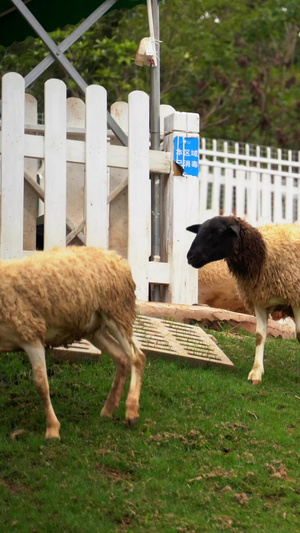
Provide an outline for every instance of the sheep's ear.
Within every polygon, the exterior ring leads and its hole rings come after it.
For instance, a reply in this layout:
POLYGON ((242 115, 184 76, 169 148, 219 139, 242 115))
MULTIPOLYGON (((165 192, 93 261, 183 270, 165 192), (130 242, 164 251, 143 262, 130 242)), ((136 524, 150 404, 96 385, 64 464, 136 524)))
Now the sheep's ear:
POLYGON ((199 229, 201 226, 201 224, 193 224, 195 225, 188 226, 186 229, 186 230, 191 232, 197 234, 199 229))
POLYGON ((236 236, 239 236, 240 234, 240 225, 237 223, 230 225, 229 228, 236 236))

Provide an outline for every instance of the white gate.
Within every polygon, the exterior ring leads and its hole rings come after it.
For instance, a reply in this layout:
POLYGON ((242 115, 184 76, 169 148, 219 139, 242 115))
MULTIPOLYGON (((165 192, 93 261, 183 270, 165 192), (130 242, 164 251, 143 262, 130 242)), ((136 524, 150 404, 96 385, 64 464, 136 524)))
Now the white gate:
MULTIPOLYGON (((37 216, 43 212, 44 234, 44 247, 65 246, 75 239, 80 243, 92 246, 114 247, 113 228, 118 213, 110 213, 110 206, 115 202, 115 211, 119 211, 116 200, 126 190, 126 202, 128 209, 126 219, 126 255, 131 266, 137 286, 137 298, 148 300, 149 284, 161 284, 166 286, 166 300, 176 303, 197 303, 197 272, 187 265, 186 253, 193 236, 184 229, 199 218, 199 178, 173 175, 173 134, 198 137, 199 133, 199 119, 197 115, 173 112, 172 108, 162 107, 162 117, 173 113, 173 118, 169 119, 164 144, 167 151, 149 151, 149 98, 144 92, 134 91, 129 96, 124 129, 128 130, 128 147, 120 146, 107 127, 107 97, 105 89, 100 86, 87 87, 85 102, 74 98, 66 99, 66 86, 62 81, 53 79, 46 81, 44 103, 45 123, 39 125, 36 100, 31 96, 25 95, 24 80, 18 73, 7 73, 2 80, 2 116, 0 145, 1 171, 0 257, 5 258, 19 257, 35 249, 37 216), (164 216, 164 261, 149 261, 151 250, 151 200, 149 175, 151 171, 165 176, 162 209, 164 216), (194 125, 187 132, 187 124, 194 125)), ((115 120, 122 104, 115 104, 115 120)))

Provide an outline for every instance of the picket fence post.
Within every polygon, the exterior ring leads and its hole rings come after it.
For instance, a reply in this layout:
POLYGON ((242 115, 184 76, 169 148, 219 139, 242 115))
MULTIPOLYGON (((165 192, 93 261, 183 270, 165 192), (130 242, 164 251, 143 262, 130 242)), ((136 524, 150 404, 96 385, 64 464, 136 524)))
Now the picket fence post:
POLYGON ((45 203, 44 226, 44 248, 47 249, 57 246, 66 247, 66 85, 61 81, 57 79, 50 79, 45 84, 45 135, 44 139, 45 147, 45 203))
POLYGON ((108 206, 107 202, 108 190, 107 155, 107 122, 105 118, 107 111, 107 94, 105 88, 95 85, 87 87, 86 94, 86 173, 85 196, 86 238, 86 244, 89 246, 97 246, 108 248, 108 206))
POLYGON ((2 184, 1 187, 1 227, 0 232, 1 254, 2 259, 23 257, 23 220, 24 198, 24 129, 25 107, 25 85, 23 77, 15 73, 8 73, 3 76, 2 81, 2 126, 1 167, 2 184))
POLYGON ((172 154, 173 167, 165 185, 163 193, 163 208, 169 215, 165 218, 166 246, 166 255, 170 268, 170 281, 166 291, 166 301, 177 303, 194 304, 198 302, 198 271, 188 265, 186 257, 187 252, 194 237, 192 233, 185 230, 187 226, 198 222, 199 210, 199 177, 194 175, 182 174, 175 163, 174 146, 174 139, 178 137, 199 139, 199 114, 176 112, 165 118, 165 134, 164 149, 172 154))
POLYGON ((149 172, 149 98, 146 93, 139 91, 134 91, 129 94, 128 102, 129 106, 128 129, 128 260, 132 269, 133 277, 136 283, 136 294, 138 299, 143 300, 148 300, 149 282, 148 266, 151 249, 150 233, 151 215, 151 198, 149 172))

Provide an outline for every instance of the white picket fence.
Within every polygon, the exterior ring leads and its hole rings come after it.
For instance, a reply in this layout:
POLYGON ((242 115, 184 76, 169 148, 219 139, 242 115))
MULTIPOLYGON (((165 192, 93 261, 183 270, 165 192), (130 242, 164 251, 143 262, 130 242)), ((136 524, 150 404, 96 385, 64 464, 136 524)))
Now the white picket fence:
POLYGON ((300 222, 300 152, 254 146, 241 143, 201 139, 200 156, 200 177, 181 174, 180 168, 173 163, 174 137, 199 137, 199 116, 191 113, 178 113, 170 106, 161 106, 161 151, 149 151, 149 97, 138 90, 129 94, 128 103, 118 102, 111 107, 111 114, 128 136, 128 147, 121 146, 115 136, 107 128, 107 93, 100 85, 87 87, 85 101, 75 98, 66 98, 66 85, 61 81, 53 79, 46 81, 44 103, 45 123, 39 125, 37 103, 32 96, 25 94, 24 79, 17 73, 7 73, 2 80, 2 117, 0 135, 1 180, 0 189, 0 258, 20 257, 33 251, 36 246, 36 226, 41 214, 44 225, 44 247, 65 246, 72 242, 115 249, 129 260, 137 286, 137 297, 142 300, 149 299, 149 285, 158 284, 165 288, 163 298, 167 302, 191 304, 197 302, 197 271, 187 265, 186 253, 194 236, 184 229, 189 225, 218 214, 236 214, 256 226, 268 223, 300 222), (160 261, 149 261, 151 253, 151 212, 150 171, 161 175, 161 227, 162 255, 160 261))
POLYGON ((234 214, 247 220, 253 225, 258 226, 268 223, 300 222, 300 152, 275 148, 265 147, 235 142, 212 140, 202 138, 200 150, 200 187, 199 210, 201 222, 213 215, 223 214, 227 215, 234 214))
POLYGON ((161 107, 163 151, 149 151, 149 99, 147 94, 136 90, 128 95, 128 104, 118 103, 112 106, 112 114, 128 135, 128 147, 122 146, 107 128, 107 93, 101 86, 91 86, 86 89, 85 101, 66 97, 66 86, 61 80, 49 79, 45 85, 44 102, 45 124, 39 124, 36 99, 25 94, 24 80, 18 73, 7 73, 2 80, 2 116, 0 136, 1 174, 0 258, 16 258, 33 251, 36 245, 36 227, 38 216, 43 214, 44 232, 44 247, 65 246, 71 242, 88 245, 115 248, 128 258, 137 286, 137 298, 148 301, 149 284, 159 284, 165 287, 165 301, 190 304, 197 302, 197 272, 187 265, 186 254, 193 237, 185 228, 199 218, 199 178, 173 175, 173 136, 199 137, 199 116, 194 114, 178 113, 168 106, 161 107), (163 214, 162 234, 164 249, 161 261, 149 261, 151 250, 151 200, 149 171, 163 175, 161 210, 163 214))

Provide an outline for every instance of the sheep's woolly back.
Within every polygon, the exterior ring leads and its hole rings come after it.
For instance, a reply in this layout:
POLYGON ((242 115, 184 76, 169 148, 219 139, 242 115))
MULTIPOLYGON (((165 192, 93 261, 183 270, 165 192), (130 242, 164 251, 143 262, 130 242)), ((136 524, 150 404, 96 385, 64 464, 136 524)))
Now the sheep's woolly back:
POLYGON ((211 262, 199 269, 198 278, 198 304, 206 304, 212 307, 230 310, 236 312, 246 313, 245 307, 238 294, 237 284, 235 278, 230 272, 227 264, 225 260, 221 260, 219 261, 211 262))
POLYGON ((241 219, 237 219, 241 228, 240 236, 236 242, 235 255, 227 260, 228 266, 237 279, 239 292, 247 307, 253 312, 255 306, 267 307, 269 301, 272 296, 282 297, 291 305, 300 305, 300 225, 296 224, 272 225, 263 226, 257 230, 241 219))
POLYGON ((0 322, 14 325, 22 341, 29 341, 37 337, 44 341, 48 328, 57 326, 69 333, 73 340, 80 338, 82 329, 88 323, 95 312, 103 312, 115 320, 127 338, 131 338, 133 324, 136 316, 135 299, 135 286, 128 263, 114 252, 96 248, 71 246, 64 249, 56 249, 35 253, 31 256, 20 260, 0 261, 0 322))

